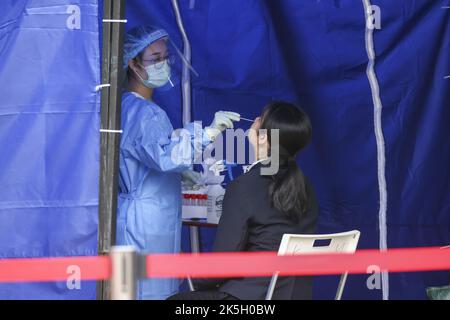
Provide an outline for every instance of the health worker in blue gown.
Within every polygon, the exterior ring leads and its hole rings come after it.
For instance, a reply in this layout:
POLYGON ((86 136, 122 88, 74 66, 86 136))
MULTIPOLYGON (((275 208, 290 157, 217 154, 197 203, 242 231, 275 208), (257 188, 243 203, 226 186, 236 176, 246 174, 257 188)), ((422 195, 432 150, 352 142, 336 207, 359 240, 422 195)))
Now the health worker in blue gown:
MULTIPOLYGON (((170 41, 166 31, 158 28, 141 26, 132 29, 126 35, 124 46, 124 66, 127 76, 127 86, 122 98, 122 135, 120 145, 120 172, 117 227, 117 245, 133 245, 142 253, 176 253, 180 252, 181 226, 181 179, 195 180, 199 175, 190 170, 196 150, 201 150, 214 140, 223 130, 233 127, 233 121, 240 121, 240 115, 233 112, 217 111, 211 125, 203 129, 199 123, 190 123, 183 128, 186 133, 177 138, 173 136, 174 129, 163 107, 156 104, 152 99, 153 92, 171 85, 171 53, 169 49, 170 41)), ((148 279, 139 281, 137 299, 164 299, 178 292, 179 279, 148 279)))

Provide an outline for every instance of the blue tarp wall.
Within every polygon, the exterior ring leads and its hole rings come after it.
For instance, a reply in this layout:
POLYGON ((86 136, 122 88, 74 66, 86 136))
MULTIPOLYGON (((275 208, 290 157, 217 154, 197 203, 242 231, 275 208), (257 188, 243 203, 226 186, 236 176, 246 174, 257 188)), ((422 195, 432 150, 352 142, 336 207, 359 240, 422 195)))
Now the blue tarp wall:
MULTIPOLYGON (((357 229, 361 231, 360 248, 377 248, 379 244, 379 193, 372 93, 366 73, 368 58, 365 45, 366 23, 363 0, 179 0, 181 12, 192 47, 192 63, 199 75, 192 80, 193 119, 209 122, 216 110, 233 110, 248 118, 255 117, 269 101, 282 99, 297 103, 310 114, 313 125, 313 142, 299 158, 299 164, 315 185, 321 208, 318 234, 357 229)), ((64 0, 18 1, 8 0, 0 3, 0 144, 3 148, 0 159, 0 258, 75 255, 96 254, 97 226, 99 138, 99 94, 92 89, 100 82, 99 29, 97 0, 64 0), (81 25, 79 30, 71 17, 69 4, 80 7, 81 25)), ((387 195, 387 247, 437 246, 450 244, 450 154, 449 47, 450 31, 448 1, 430 0, 372 0, 381 10, 381 29, 374 30, 375 66, 383 108, 382 123, 385 144, 387 195)), ((181 39, 169 1, 127 0, 127 29, 139 24, 154 24, 166 28, 181 48, 181 39)), ((95 285, 83 282, 80 290, 68 290, 66 284, 0 284, 0 298, 95 298, 95 285)), ((388 294, 390 299, 426 299, 426 286, 449 284, 448 272, 390 274, 388 294)), ((366 283, 369 275, 350 275, 344 292, 343 299, 382 299, 382 289, 369 290, 366 283)), ((181 127, 181 95, 178 87, 170 92, 157 94, 155 99, 168 113, 175 127, 181 127)), ((337 285, 337 277, 316 278, 314 292, 315 299, 332 299, 337 285)), ((203 229, 204 250, 209 250, 214 233, 203 229)), ((184 249, 189 251, 187 232, 184 233, 184 249)))
MULTIPOLYGON (((97 1, 39 0, 8 0, 0 2, 0 142, 2 147, 0 162, 0 258, 88 255, 96 255, 97 250, 99 155, 99 126, 100 95, 94 89, 100 82, 99 30, 97 1)), ((69 290, 66 282, 46 284, 0 284, 0 298, 5 299, 91 299, 95 298, 95 282, 82 282, 80 289, 69 290)))

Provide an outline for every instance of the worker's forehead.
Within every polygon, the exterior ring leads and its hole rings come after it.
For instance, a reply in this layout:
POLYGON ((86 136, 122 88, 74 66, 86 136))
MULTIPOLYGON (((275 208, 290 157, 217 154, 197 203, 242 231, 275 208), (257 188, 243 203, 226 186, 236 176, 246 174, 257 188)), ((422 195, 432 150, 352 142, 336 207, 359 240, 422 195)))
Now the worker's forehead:
POLYGON ((143 54, 144 57, 151 57, 152 55, 156 55, 163 54, 167 52, 167 43, 166 45, 167 40, 165 39, 159 39, 150 45, 145 48, 143 54))

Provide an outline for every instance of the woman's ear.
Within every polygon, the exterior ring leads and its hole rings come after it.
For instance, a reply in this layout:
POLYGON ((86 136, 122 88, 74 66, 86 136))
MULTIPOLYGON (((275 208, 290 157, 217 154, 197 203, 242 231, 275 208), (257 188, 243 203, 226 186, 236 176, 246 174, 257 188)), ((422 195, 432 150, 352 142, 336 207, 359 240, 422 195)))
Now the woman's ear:
POLYGON ((128 62, 129 70, 133 71, 132 72, 132 76, 136 78, 136 74, 139 78, 144 78, 144 79, 148 78, 146 76, 145 70, 144 73, 140 64, 136 59, 132 59, 128 62))
POLYGON ((260 145, 264 145, 268 143, 268 141, 267 130, 260 130, 260 132, 258 136, 258 144, 260 145))
POLYGON ((134 59, 130 59, 132 60, 129 60, 128 65, 129 68, 135 72, 136 72, 136 67, 137 69, 136 62, 134 59))

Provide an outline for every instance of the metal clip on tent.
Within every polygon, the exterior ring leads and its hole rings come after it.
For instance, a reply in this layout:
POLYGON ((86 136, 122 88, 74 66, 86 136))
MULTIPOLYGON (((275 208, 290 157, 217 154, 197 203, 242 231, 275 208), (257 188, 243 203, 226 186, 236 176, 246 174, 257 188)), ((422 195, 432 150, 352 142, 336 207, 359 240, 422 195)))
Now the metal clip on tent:
POLYGON ((102 133, 123 133, 123 130, 119 130, 105 129, 100 129, 99 131, 102 133))
POLYGON ((99 84, 101 85, 97 85, 95 88, 95 90, 96 92, 103 88, 112 86, 109 84, 99 84))
POLYGON ((127 20, 125 19, 103 19, 102 22, 107 23, 127 23, 127 20))
MULTIPOLYGON (((99 131, 102 133, 123 133, 123 130, 119 130, 105 129, 100 129, 99 131)), ((102 84, 95 87, 95 90, 98 91, 103 88, 112 86, 109 84, 102 84)))

